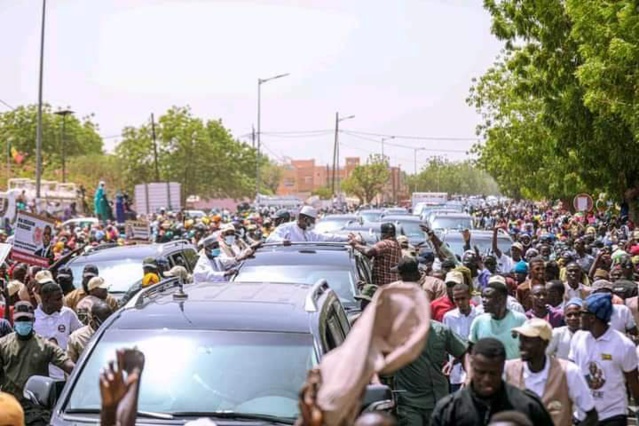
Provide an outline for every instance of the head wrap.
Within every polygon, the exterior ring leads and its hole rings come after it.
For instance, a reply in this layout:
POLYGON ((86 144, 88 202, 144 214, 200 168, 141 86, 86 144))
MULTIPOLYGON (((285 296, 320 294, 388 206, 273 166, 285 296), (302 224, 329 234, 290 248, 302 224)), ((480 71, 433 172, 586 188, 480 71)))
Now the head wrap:
POLYGON ((565 305, 565 309, 566 309, 570 306, 576 306, 580 308, 584 307, 583 306, 583 301, 582 299, 577 297, 572 297, 565 305))
POLYGON ((612 294, 606 293, 596 293, 592 294, 586 298, 587 311, 595 315, 599 319, 604 322, 609 323, 613 311, 612 300, 612 294))
POLYGON ((527 263, 523 261, 520 261, 516 263, 513 269, 514 271, 514 273, 518 273, 527 274, 528 272, 528 267, 527 263))

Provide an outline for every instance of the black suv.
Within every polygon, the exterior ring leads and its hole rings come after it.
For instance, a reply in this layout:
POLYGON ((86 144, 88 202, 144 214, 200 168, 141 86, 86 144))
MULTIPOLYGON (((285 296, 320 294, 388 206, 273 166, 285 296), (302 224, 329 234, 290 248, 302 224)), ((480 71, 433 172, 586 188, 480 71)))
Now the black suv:
POLYGON ((371 265, 369 259, 345 243, 321 242, 299 242, 286 246, 281 243, 266 243, 256 252, 254 257, 245 260, 240 266, 234 281, 268 281, 311 285, 321 279, 325 279, 338 296, 342 304, 349 314, 359 312, 359 305, 355 297, 358 293, 361 286, 372 281, 371 265))
POLYGON ((82 272, 85 265, 92 264, 98 267, 100 276, 110 285, 109 292, 118 299, 122 299, 127 292, 139 290, 143 276, 142 262, 145 258, 151 257, 160 263, 164 263, 168 269, 177 265, 183 266, 191 273, 198 259, 198 255, 195 246, 184 239, 170 242, 158 244, 141 244, 121 246, 98 246, 78 255, 63 263, 56 265, 56 269, 64 265, 70 267, 73 272, 75 288, 80 288, 82 279, 82 272))
MULTIPOLYGON (((102 325, 85 350, 58 398, 56 389, 62 386, 49 377, 32 376, 27 383, 26 394, 43 406, 54 406, 51 425, 94 424, 99 421, 100 399, 98 376, 108 361, 114 358, 116 349, 136 346, 145 353, 146 363, 142 378, 138 410, 138 424, 182 424, 186 421, 204 417, 213 419, 217 425, 236 425, 293 424, 298 414, 298 393, 306 378, 307 371, 318 364, 323 355, 342 343, 350 327, 344 310, 335 294, 323 279, 312 286, 291 284, 254 282, 237 282, 222 284, 199 284, 182 286, 172 278, 140 292, 102 325)), ((392 395, 389 387, 370 384, 365 397, 365 409, 388 409, 392 404, 392 395)))

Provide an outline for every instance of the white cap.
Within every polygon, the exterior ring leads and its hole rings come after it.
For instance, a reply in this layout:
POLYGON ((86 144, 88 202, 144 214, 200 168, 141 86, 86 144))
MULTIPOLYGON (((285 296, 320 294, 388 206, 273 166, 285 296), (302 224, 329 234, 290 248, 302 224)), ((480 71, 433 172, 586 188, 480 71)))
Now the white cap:
POLYGON ((102 277, 97 276, 90 279, 87 285, 88 290, 90 291, 96 289, 107 289, 110 287, 109 286, 102 277))
POLYGON ((317 217, 317 210, 310 206, 303 206, 299 213, 300 214, 316 219, 317 217))

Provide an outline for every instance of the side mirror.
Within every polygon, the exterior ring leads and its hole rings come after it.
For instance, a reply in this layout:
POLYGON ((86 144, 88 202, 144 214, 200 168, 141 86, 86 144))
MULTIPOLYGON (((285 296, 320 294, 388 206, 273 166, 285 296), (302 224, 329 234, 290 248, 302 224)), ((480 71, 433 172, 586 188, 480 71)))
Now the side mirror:
POLYGON ((369 384, 366 388, 362 403, 362 412, 381 411, 390 411, 395 405, 391 388, 389 386, 377 384, 369 384))
POLYGON ((49 377, 33 375, 28 379, 24 389, 24 397, 33 403, 41 407, 48 409, 53 409, 66 381, 60 380, 56 380, 49 377))

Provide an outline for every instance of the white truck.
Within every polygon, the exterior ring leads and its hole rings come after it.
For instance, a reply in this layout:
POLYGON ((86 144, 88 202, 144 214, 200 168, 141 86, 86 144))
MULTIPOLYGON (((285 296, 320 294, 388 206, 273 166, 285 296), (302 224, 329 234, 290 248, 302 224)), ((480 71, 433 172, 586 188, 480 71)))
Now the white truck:
POLYGON ((163 207, 167 211, 179 211, 182 209, 181 198, 181 187, 180 183, 174 182, 155 182, 153 183, 139 184, 135 186, 135 192, 134 194, 136 211, 138 215, 143 215, 147 216, 151 214, 158 213, 163 207))
POLYGON ((445 204, 448 200, 448 193, 442 192, 413 192, 411 202, 414 215, 420 215, 424 207, 430 206, 441 205, 445 204))

